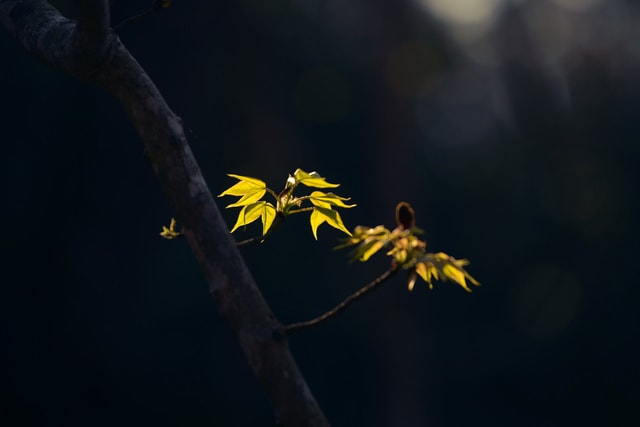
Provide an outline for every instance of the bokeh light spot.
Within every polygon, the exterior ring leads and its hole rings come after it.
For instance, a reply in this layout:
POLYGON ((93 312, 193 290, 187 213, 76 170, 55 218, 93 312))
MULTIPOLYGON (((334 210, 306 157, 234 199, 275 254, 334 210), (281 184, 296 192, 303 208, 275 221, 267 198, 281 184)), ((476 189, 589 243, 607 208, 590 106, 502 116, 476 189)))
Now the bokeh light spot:
POLYGON ((294 89, 294 104, 299 114, 306 119, 313 122, 323 124, 334 122, 344 117, 349 109, 350 97, 348 84, 345 78, 337 71, 333 69, 324 67, 309 70, 302 75, 297 82, 294 89))
POLYGON ((550 0, 554 3, 559 6, 568 10, 578 12, 587 10, 594 6, 602 0, 550 0))
POLYGON ((398 95, 404 97, 417 97, 422 96, 429 92, 433 85, 438 75, 438 71, 441 67, 439 59, 436 52, 427 44, 420 41, 412 40, 401 44, 391 51, 387 63, 387 78, 393 92, 398 95))
POLYGON ((514 293, 511 303, 512 313, 515 324, 530 338, 543 341, 552 339, 562 334, 578 314, 583 301, 583 293, 579 284, 573 275, 568 272, 551 265, 542 264, 537 266, 527 273, 519 280, 517 289, 514 293))
POLYGON ((418 0, 423 5, 435 16, 440 19, 452 24, 467 25, 474 25, 483 24, 494 19, 499 7, 503 2, 503 0, 418 0))

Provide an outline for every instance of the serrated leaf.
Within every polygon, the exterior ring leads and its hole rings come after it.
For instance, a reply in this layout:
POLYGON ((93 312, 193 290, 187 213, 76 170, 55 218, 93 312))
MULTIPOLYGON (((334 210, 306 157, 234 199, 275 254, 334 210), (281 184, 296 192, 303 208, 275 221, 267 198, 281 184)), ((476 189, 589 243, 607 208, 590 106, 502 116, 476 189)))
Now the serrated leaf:
POLYGON ((321 188, 335 188, 340 185, 327 182, 325 178, 320 176, 317 172, 308 173, 298 168, 294 173, 294 178, 297 182, 302 184, 308 187, 321 188))
POLYGON ((350 205, 343 203, 351 198, 341 197, 332 193, 326 193, 319 191, 313 191, 310 196, 310 200, 313 205, 325 208, 330 209, 334 206, 346 208, 351 208, 357 206, 354 204, 350 205))
POLYGON ((313 234, 317 241, 317 230, 318 226, 325 222, 331 226, 341 231, 350 236, 353 236, 344 225, 340 216, 337 211, 316 206, 311 214, 310 219, 313 234))

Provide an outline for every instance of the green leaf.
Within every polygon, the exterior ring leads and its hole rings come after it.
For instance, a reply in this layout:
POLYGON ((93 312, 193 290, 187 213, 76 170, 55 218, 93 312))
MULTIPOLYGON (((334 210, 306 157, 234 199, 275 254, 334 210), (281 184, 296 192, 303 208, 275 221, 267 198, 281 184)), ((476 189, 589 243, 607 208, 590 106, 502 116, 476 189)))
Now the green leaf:
POLYGON ((349 205, 343 203, 351 198, 341 197, 332 193, 326 193, 319 191, 313 191, 309 197, 312 204, 315 206, 331 209, 332 205, 345 208, 351 208, 356 206, 355 204, 349 205))
POLYGON ((383 240, 379 240, 375 239, 377 240, 372 240, 364 243, 360 246, 356 252, 356 255, 359 260, 363 262, 367 261, 370 257, 376 253, 386 245, 387 241, 383 240))
POLYGON ((333 184, 328 182, 316 172, 312 172, 308 173, 298 168, 294 173, 294 178, 297 183, 300 183, 308 187, 321 188, 335 188, 339 186, 339 184, 333 184))
POLYGON ((333 210, 320 207, 316 206, 312 212, 310 216, 310 222, 313 234, 317 241, 317 230, 318 226, 325 222, 327 222, 331 226, 345 233, 350 236, 353 236, 344 225, 340 216, 338 212, 333 210))
POLYGON ((434 271, 433 276, 437 279, 439 274, 444 280, 449 279, 459 285, 468 292, 472 292, 471 291, 467 284, 467 280, 474 285, 478 286, 481 284, 467 272, 463 267, 469 264, 469 261, 465 259, 456 259, 442 252, 434 254, 426 254, 427 266, 430 264, 433 265, 434 271))
POLYGON ((236 223, 230 232, 232 233, 241 226, 245 226, 255 221, 260 218, 263 226, 263 236, 266 234, 273 223, 276 215, 276 208, 271 204, 264 201, 260 201, 249 205, 243 206, 238 216, 236 223))

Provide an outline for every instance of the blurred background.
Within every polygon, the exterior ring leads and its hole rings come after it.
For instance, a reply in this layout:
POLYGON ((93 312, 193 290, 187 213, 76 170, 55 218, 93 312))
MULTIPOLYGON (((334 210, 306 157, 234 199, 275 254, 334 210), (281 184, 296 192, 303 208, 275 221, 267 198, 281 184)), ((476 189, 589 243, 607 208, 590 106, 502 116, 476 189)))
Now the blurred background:
MULTIPOLYGON (((412 204, 432 250, 471 260, 469 270, 483 285, 470 294, 447 282, 408 291, 403 277, 397 277, 332 321, 289 339, 292 350, 315 396, 334 426, 515 426, 638 425, 640 397, 638 326, 638 190, 640 150, 640 6, 630 0, 248 0, 205 2, 175 0, 173 6, 122 30, 120 38, 144 67, 179 116, 214 195, 233 184, 226 172, 259 177, 277 192, 294 169, 317 170, 359 206, 342 214, 346 225, 394 226, 394 206, 404 199, 412 204)), ((3 60, 0 69, 3 166, 0 170, 1 212, 0 379, 4 417, 18 417, 19 425, 116 426, 274 426, 273 415, 234 338, 221 318, 185 241, 164 241, 157 234, 173 215, 145 158, 140 141, 116 102, 100 90, 67 78, 36 62, 4 33, 0 37, 3 60)), ((305 217, 294 217, 263 245, 242 250, 252 271, 278 318, 285 323, 313 318, 383 272, 389 263, 382 255, 365 264, 348 264, 346 253, 331 251, 341 233, 323 225, 315 242, 305 217)), ((146 9, 151 1, 111 1, 114 24, 146 9)), ((68 1, 52 1, 66 16, 74 16, 68 1)), ((236 236, 239 240, 260 232, 257 224, 236 236)), ((223 212, 232 226, 237 210, 223 212)))

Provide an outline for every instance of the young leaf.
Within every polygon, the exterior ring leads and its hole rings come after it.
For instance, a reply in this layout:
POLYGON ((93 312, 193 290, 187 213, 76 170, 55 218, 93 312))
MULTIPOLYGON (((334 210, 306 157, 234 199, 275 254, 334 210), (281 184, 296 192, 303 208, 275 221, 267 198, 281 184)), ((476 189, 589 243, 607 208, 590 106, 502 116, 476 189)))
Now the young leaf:
POLYGON ((298 168, 294 173, 294 178, 297 182, 302 184, 308 187, 323 188, 334 188, 339 186, 339 184, 328 183, 323 176, 322 178, 317 172, 308 173, 298 168))
POLYGON ((228 176, 238 179, 240 181, 217 196, 221 197, 229 195, 234 196, 242 196, 238 201, 227 206, 227 208, 234 207, 246 206, 258 201, 267 191, 266 183, 258 179, 249 177, 232 174, 228 174, 228 176))
POLYGON ((408 290, 411 291, 413 290, 417 277, 416 270, 414 270, 409 273, 408 284, 408 290))
POLYGON ((264 201, 260 201, 249 205, 243 206, 240 212, 236 223, 230 232, 232 233, 241 226, 245 226, 255 221, 260 217, 263 228, 263 235, 264 237, 273 223, 276 215, 275 207, 269 203, 264 201))
POLYGON ((263 226, 263 236, 265 236, 271 227, 275 219, 276 215, 276 210, 274 206, 267 202, 263 202, 265 203, 261 209, 261 219, 263 226))
POLYGON ((345 208, 351 208, 357 206, 354 204, 348 205, 343 202, 351 199, 349 198, 341 197, 336 195, 332 193, 326 193, 319 191, 313 191, 309 197, 311 202, 313 205, 328 209, 332 209, 332 205, 345 208))
POLYGON ((431 264, 435 270, 434 277, 438 278, 438 273, 444 280, 448 279, 458 284, 469 293, 471 290, 468 286, 466 281, 467 279, 474 285, 478 286, 481 284, 467 272, 463 267, 469 264, 469 260, 463 259, 458 260, 446 254, 446 253, 441 252, 434 254, 426 254, 427 264, 431 264))
POLYGON ((347 229, 344 225, 340 216, 338 212, 333 210, 320 207, 316 206, 312 212, 310 216, 310 222, 313 234, 317 241, 317 230, 318 226, 325 222, 327 222, 331 226, 345 233, 350 236, 352 235, 347 229))
POLYGON ((177 238, 183 234, 175 229, 177 224, 175 218, 171 218, 170 225, 168 228, 166 226, 162 226, 162 232, 159 234, 165 239, 169 240, 177 238))
MULTIPOLYGON (((420 262, 415 265, 415 270, 420 277, 429 285, 429 289, 433 289, 433 285, 431 279, 432 277, 438 280, 438 273, 436 268, 430 262, 428 265, 424 262, 420 262)), ((411 288, 408 290, 412 290, 411 288)))
POLYGON ((355 254, 356 258, 363 262, 367 261, 370 257, 376 253, 385 246, 388 242, 384 240, 375 239, 370 241, 365 241, 357 250, 355 254))
POLYGON ((317 233, 317 229, 320 225, 326 221, 326 217, 321 214, 317 209, 314 209, 311 214, 310 217, 310 223, 314 237, 317 241, 318 240, 317 233))
POLYGON ((260 211, 254 210, 248 213, 247 210, 248 206, 243 206, 240 212, 239 212, 237 220, 234 226, 230 232, 232 233, 240 227, 245 226, 257 220, 260 216, 260 211))

